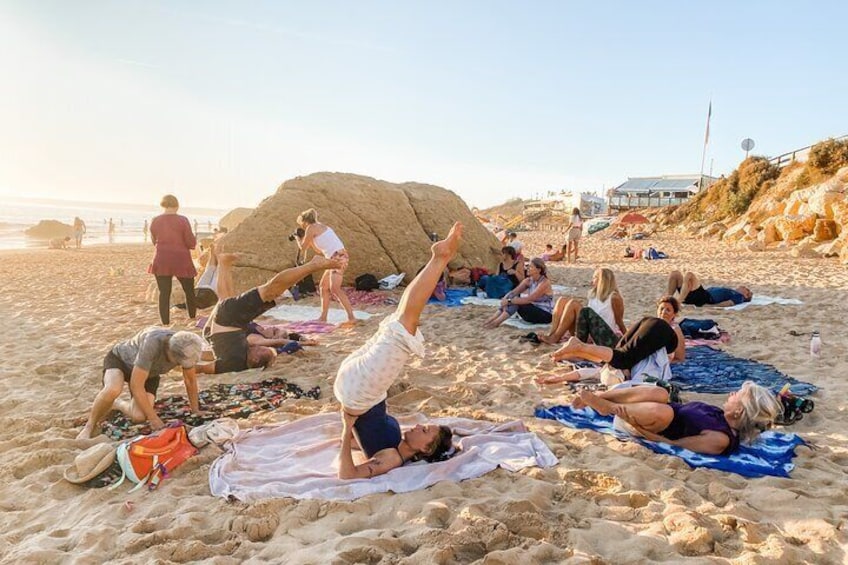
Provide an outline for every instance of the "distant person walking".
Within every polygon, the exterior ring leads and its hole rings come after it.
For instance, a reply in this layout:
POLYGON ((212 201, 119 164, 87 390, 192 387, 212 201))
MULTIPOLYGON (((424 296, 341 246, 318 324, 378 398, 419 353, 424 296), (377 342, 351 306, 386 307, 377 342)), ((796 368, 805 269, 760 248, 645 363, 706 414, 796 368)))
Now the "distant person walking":
POLYGON ((348 319, 347 324, 354 324, 356 320, 350 301, 342 288, 343 275, 348 265, 349 255, 343 244, 332 228, 318 222, 318 212, 313 209, 309 209, 298 215, 297 222, 303 232, 297 235, 296 239, 299 249, 304 250, 313 249, 318 253, 329 259, 341 259, 341 268, 326 270, 323 275, 320 282, 321 314, 319 321, 326 322, 331 298, 335 297, 342 306, 347 314, 348 319))
POLYGON ((108 231, 108 237, 109 243, 113 243, 114 241, 114 237, 116 229, 112 218, 110 218, 109 217, 107 233, 108 231))
POLYGON ((147 219, 145 219, 143 226, 143 230, 142 228, 143 234, 144 242, 148 242, 147 241, 149 229, 149 224, 147 219))
POLYGON ((194 231, 195 235, 198 235, 199 233, 199 225, 197 220, 195 219, 193 223, 194 227, 194 231))
POLYGON ((80 217, 75 217, 73 225, 73 232, 75 243, 75 248, 80 250, 81 246, 83 237, 87 230, 87 227, 84 221, 80 217))
POLYGON ((583 221, 580 209, 575 207, 572 211, 572 215, 567 230, 567 254, 566 262, 572 262, 571 258, 572 252, 574 255, 574 262, 576 262, 578 258, 578 251, 579 241, 582 235, 583 225, 583 221))
POLYGON ((156 248, 153 261, 147 271, 155 276, 159 293, 159 312, 162 323, 167 326, 170 322, 170 300, 172 285, 172 276, 177 278, 185 293, 187 311, 190 318, 195 318, 196 312, 194 281, 197 272, 190 253, 196 246, 196 239, 188 219, 184 216, 178 214, 179 204, 175 196, 168 194, 163 197, 160 204, 164 211, 161 215, 155 217, 150 225, 151 241, 156 248))

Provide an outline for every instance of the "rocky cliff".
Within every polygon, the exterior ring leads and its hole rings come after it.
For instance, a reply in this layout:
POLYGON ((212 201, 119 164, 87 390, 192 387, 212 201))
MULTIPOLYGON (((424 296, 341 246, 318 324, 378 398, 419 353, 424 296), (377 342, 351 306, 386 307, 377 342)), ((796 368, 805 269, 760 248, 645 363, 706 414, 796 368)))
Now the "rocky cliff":
POLYGON ((389 274, 406 272, 408 282, 429 258, 430 232, 443 237, 455 220, 465 224, 465 235, 454 265, 495 267, 499 256, 500 243, 474 217, 465 203, 454 193, 436 186, 416 183, 395 184, 363 176, 340 173, 317 173, 292 179, 282 185, 219 243, 225 250, 244 253, 235 274, 236 283, 240 291, 262 283, 276 272, 294 265, 298 247, 287 238, 296 228, 295 218, 304 210, 314 207, 319 213, 319 221, 332 227, 344 243, 351 256, 350 265, 345 275, 345 284, 352 284, 355 278, 364 273, 371 273, 380 278, 389 274))

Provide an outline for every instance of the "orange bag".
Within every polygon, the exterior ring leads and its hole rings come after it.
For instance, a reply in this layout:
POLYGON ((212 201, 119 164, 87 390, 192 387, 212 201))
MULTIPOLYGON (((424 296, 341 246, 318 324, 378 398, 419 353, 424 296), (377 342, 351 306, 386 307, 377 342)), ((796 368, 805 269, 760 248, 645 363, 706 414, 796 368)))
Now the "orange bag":
POLYGON ((123 473, 121 479, 109 489, 117 488, 126 478, 138 485, 129 492, 135 491, 145 485, 151 490, 155 489, 165 476, 199 451, 189 441, 184 424, 170 426, 146 436, 139 436, 118 445, 116 456, 123 473))

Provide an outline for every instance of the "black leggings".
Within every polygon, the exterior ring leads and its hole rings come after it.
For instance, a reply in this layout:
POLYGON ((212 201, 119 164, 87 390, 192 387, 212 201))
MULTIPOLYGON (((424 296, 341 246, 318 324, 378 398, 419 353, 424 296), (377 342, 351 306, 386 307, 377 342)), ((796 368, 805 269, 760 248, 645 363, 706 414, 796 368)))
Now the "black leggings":
POLYGON ((613 350, 613 355, 609 364, 616 369, 625 370, 630 370, 639 362, 647 358, 659 349, 664 348, 668 354, 677 349, 678 339, 676 334, 669 324, 660 318, 652 317, 645 317, 635 324, 631 326, 613 350))
POLYGON ((533 304, 524 304, 518 306, 517 312, 522 319, 529 323, 536 324, 548 324, 552 322, 552 313, 544 310, 533 304))
MULTIPOLYGON (((159 315, 164 326, 170 324, 170 301, 172 286, 172 276, 167 276, 155 275, 156 280, 159 292, 159 315)), ((191 277, 178 277, 178 280, 184 291, 186 302, 186 307, 190 318, 194 318, 196 314, 196 306, 194 286, 194 279, 191 277)))

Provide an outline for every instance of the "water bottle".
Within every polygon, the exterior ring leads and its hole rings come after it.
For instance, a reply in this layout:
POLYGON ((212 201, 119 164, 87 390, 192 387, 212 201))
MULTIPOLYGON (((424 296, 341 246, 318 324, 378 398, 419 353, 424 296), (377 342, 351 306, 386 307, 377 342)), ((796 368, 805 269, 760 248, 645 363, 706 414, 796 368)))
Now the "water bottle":
POLYGON ((810 352, 811 356, 816 358, 820 357, 821 353, 821 349, 822 343, 819 331, 812 331, 810 343, 810 352))

